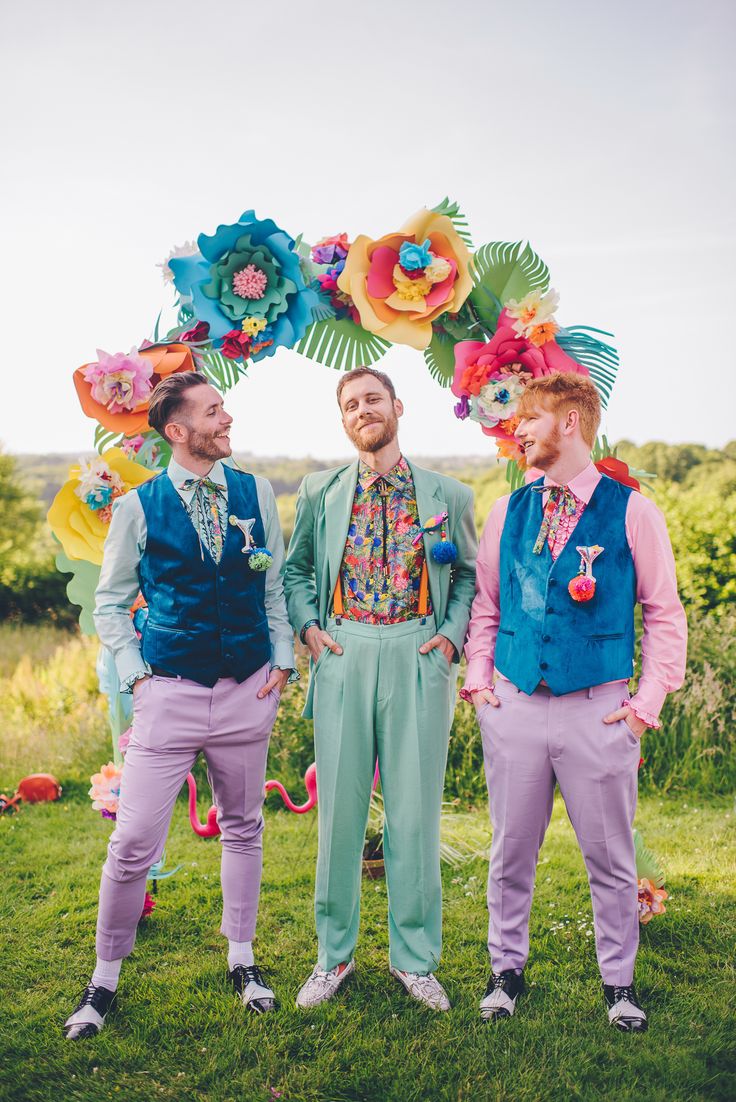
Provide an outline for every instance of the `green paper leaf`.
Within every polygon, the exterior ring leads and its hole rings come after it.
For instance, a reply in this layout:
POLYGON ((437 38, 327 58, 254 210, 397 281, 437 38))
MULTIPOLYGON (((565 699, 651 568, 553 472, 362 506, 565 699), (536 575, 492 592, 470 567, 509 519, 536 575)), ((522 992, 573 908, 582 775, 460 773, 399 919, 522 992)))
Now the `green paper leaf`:
POLYGON ((617 376, 619 364, 618 351, 611 345, 598 339, 598 335, 602 337, 612 337, 611 333, 587 326, 561 327, 555 338, 558 345, 570 356, 588 369, 591 378, 599 392, 603 408, 607 408, 607 403, 617 376))
POLYGON ((474 254, 473 261, 474 288, 469 297, 473 308, 482 324, 495 330, 502 306, 511 298, 518 300, 533 290, 545 292, 549 286, 549 272, 547 266, 528 244, 517 242, 491 242, 484 245, 474 254))
POLYGON ((390 346, 388 342, 368 332, 348 318, 330 318, 311 324, 303 337, 296 346, 296 351, 309 358, 337 370, 349 370, 355 367, 371 365, 382 358, 390 346))
POLYGON ((240 378, 246 376, 248 364, 228 359, 219 352, 211 350, 197 353, 203 372, 216 388, 224 394, 236 384, 240 378))
MULTIPOLYGON (((70 559, 61 548, 55 558, 56 569, 63 573, 71 573, 72 577, 65 587, 70 603, 80 607, 79 625, 82 633, 86 635, 97 635, 92 615, 95 607, 95 593, 100 574, 100 567, 85 560, 70 559)), ((59 542, 54 536, 55 542, 59 542)))
POLYGON ((118 445, 125 437, 125 434, 112 430, 107 430, 103 425, 98 424, 95 430, 94 439, 94 445, 98 453, 101 454, 109 447, 118 445))
POLYGON ((473 248, 472 239, 466 218, 461 212, 457 203, 449 200, 449 197, 445 197, 440 203, 430 209, 439 214, 449 217, 452 222, 459 236, 469 248, 473 248))
POLYGON ((635 847, 637 879, 646 878, 658 888, 662 888, 665 882, 665 875, 658 860, 645 845, 639 831, 635 829, 633 833, 635 847))
POLYGON ((519 468, 518 463, 507 459, 505 474, 507 482, 512 492, 525 484, 525 471, 519 468))
POLYGON ((450 335, 442 331, 434 331, 430 344, 424 351, 424 358, 431 375, 442 387, 450 387, 454 376, 455 366, 454 348, 457 341, 450 335))

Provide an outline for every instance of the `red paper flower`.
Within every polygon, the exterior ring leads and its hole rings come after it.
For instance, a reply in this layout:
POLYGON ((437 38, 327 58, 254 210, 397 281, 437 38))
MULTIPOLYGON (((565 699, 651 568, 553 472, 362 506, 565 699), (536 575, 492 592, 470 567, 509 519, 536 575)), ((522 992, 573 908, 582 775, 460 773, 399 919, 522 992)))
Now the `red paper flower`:
POLYGON ((596 468, 602 473, 626 486, 628 486, 638 491, 641 489, 640 484, 629 472, 629 467, 625 462, 612 455, 595 462, 596 468))

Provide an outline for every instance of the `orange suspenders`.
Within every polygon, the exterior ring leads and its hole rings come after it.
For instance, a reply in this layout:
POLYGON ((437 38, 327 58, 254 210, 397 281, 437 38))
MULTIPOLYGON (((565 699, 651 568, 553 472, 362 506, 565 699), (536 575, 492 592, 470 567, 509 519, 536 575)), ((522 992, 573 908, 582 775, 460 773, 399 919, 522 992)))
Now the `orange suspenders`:
MULTIPOLYGON (((418 603, 418 615, 421 617, 426 617, 428 609, 428 573, 426 559, 422 565, 418 603)), ((333 614, 336 618, 344 616, 344 602, 341 581, 339 576, 333 595, 333 614)))

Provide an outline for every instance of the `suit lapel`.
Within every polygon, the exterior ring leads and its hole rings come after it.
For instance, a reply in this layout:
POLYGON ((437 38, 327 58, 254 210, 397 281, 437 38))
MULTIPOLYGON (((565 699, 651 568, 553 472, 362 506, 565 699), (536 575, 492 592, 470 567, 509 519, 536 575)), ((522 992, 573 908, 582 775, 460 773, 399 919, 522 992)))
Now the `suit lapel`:
MULTIPOLYGON (((449 592, 450 568, 446 565, 437 564, 431 554, 431 550, 441 539, 441 527, 424 535, 423 540, 428 572, 430 593, 438 622, 443 619, 449 592)), ((447 510, 447 503, 443 500, 441 486, 434 473, 415 467, 410 463, 416 496, 420 524, 423 528, 432 517, 447 510)))
POLYGON ((328 488, 324 497, 324 509, 328 575, 328 591, 331 597, 339 576, 353 505, 357 481, 358 463, 356 461, 339 473, 335 480, 328 488))

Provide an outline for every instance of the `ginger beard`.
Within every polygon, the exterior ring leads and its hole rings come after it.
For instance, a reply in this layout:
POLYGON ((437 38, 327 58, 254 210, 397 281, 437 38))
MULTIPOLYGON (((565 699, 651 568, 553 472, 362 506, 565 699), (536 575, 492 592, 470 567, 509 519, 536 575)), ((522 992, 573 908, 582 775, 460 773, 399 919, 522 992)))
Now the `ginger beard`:
POLYGON ((353 428, 344 423, 346 434, 353 445, 359 452, 375 453, 392 443, 398 433, 398 418, 393 410, 388 418, 380 417, 374 417, 353 428))
POLYGON ((560 445, 562 434, 559 424, 554 424, 545 437, 535 436, 534 442, 525 453, 527 465, 542 470, 546 470, 559 460, 561 452, 560 445))

